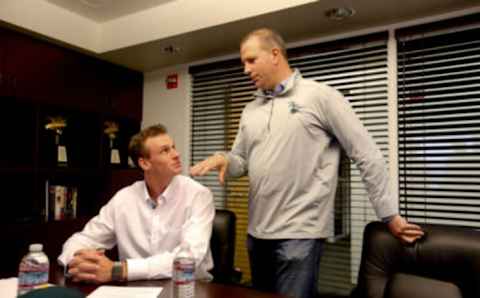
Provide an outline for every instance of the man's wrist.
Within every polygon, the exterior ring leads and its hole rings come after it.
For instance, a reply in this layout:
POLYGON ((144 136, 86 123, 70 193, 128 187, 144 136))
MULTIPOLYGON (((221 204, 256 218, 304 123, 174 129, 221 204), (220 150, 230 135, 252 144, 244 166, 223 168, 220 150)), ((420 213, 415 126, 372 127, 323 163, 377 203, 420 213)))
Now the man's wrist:
POLYGON ((387 216, 382 218, 382 222, 386 223, 387 224, 396 216, 399 214, 392 214, 394 215, 387 216))
POLYGON ((64 272, 64 277, 67 278, 67 279, 72 277, 72 276, 69 272, 69 266, 70 265, 66 264, 63 266, 64 272))
POLYGON ((123 280, 127 281, 128 279, 128 268, 127 264, 128 264, 126 260, 122 261, 122 266, 123 280))
POLYGON ((228 161, 228 154, 226 152, 222 151, 218 151, 214 153, 213 156, 220 156, 224 158, 224 159, 228 161))
POLYGON ((126 270, 127 270, 126 266, 126 262, 122 261, 117 261, 113 263, 111 277, 112 281, 125 281, 126 279, 127 274, 126 270))

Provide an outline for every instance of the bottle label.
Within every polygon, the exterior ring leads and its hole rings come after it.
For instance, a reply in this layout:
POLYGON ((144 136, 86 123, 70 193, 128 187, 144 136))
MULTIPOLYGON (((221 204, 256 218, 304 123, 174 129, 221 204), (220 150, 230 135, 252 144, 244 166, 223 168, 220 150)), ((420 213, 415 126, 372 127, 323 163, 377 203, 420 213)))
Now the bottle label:
POLYGON ((34 259, 26 259, 21 262, 19 267, 18 284, 18 288, 19 294, 25 293, 34 288, 38 286, 47 284, 49 277, 49 263, 41 263, 34 259))
POLYGON ((195 276, 195 263, 193 260, 183 259, 179 259, 174 261, 174 283, 177 285, 181 285, 188 284, 194 282, 195 276))
POLYGON ((194 298, 195 296, 195 288, 193 283, 189 284, 179 285, 175 285, 175 288, 173 294, 174 298, 194 298))

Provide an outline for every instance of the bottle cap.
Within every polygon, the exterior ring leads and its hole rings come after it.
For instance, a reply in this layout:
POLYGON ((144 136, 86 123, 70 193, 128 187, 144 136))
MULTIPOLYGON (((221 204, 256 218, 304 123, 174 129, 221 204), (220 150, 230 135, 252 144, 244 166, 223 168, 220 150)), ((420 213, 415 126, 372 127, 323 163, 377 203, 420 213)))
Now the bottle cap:
POLYGON ((41 252, 43 249, 43 245, 39 243, 33 243, 35 244, 30 244, 29 249, 29 251, 34 252, 41 252))

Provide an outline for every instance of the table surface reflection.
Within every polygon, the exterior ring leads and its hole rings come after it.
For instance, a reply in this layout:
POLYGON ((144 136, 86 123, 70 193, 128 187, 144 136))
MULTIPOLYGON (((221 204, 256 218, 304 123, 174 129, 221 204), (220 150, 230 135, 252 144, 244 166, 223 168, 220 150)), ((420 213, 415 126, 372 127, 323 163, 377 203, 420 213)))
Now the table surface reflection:
MULTIPOLYGON (((278 294, 263 292, 246 287, 213 283, 209 282, 197 281, 195 287, 195 298, 218 298, 222 297, 237 298, 243 297, 262 298, 286 298, 286 297, 278 294)), ((57 285, 71 288, 75 288, 87 295, 94 291, 99 285, 72 282, 71 280, 64 278, 63 269, 59 266, 53 264, 50 274, 50 282, 57 285)), ((117 283, 112 283, 108 285, 124 286, 133 287, 137 286, 148 287, 162 287, 163 289, 159 298, 168 298, 172 297, 171 284, 171 280, 166 279, 164 280, 134 281, 133 282, 117 283)))

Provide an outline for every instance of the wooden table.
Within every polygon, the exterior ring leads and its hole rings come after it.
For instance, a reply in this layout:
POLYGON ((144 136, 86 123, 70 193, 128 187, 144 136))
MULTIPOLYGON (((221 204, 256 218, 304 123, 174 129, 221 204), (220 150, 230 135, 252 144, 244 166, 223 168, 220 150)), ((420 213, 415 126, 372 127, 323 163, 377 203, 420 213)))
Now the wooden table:
MULTIPOLYGON (((197 281, 195 291, 195 298, 286 298, 286 297, 278 294, 263 292, 246 287, 197 281)), ((57 285, 71 288, 75 288, 87 295, 94 291, 99 286, 97 285, 82 283, 75 283, 65 278, 61 267, 51 264, 52 266, 50 273, 50 282, 57 285)), ((160 280, 138 281, 122 283, 116 283, 111 285, 127 286, 129 287, 142 286, 162 287, 163 289, 160 298, 168 298, 172 297, 171 280, 164 279, 166 280, 160 280)))

